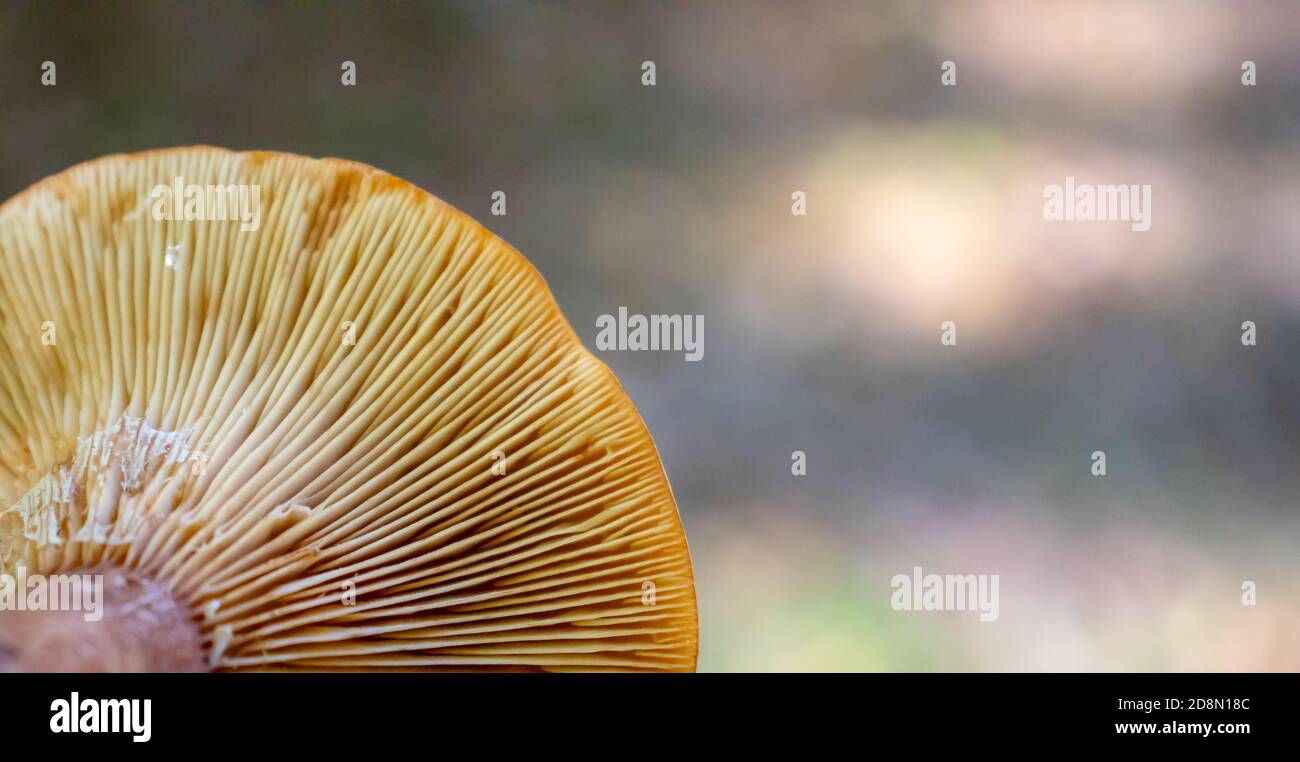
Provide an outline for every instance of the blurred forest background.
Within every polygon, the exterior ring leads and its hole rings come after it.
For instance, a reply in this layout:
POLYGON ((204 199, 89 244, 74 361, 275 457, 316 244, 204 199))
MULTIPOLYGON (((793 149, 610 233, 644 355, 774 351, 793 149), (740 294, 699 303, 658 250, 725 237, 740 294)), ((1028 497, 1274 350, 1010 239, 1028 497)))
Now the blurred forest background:
POLYGON ((600 313, 703 313, 705 360, 687 364, 680 353, 604 353, 655 434, 691 540, 701 605, 701 670, 1300 670, 1300 5, 1268 2, 460 2, 441 3, 6 3, 0 7, 0 196, 8 197, 49 174, 108 153, 199 143, 356 159, 408 179, 477 217, 534 261, 589 348, 600 313), (896 613, 889 606, 889 578, 920 564, 927 572, 1001 574, 1000 620, 989 624, 968 613, 896 613), (1082 182, 1152 184, 1152 230, 1134 234, 1125 223, 1045 223, 1041 190, 1069 175, 1082 182), (490 217, 492 191, 508 193, 508 217, 490 217), (958 347, 940 346, 940 323, 957 322, 958 347), (42 61, 57 62, 57 87, 39 86, 42 61), (357 62, 357 87, 340 86, 341 61, 357 62), (958 86, 940 86, 942 61, 958 63, 958 86), (1109 475, 1090 475, 1092 451, 1107 451, 1109 475), (1257 322, 1258 347, 1241 346, 1242 321, 1257 322), (1241 86, 1242 61, 1257 62, 1258 86, 1241 86), (808 193, 807 217, 790 214, 794 190, 808 193), (657 86, 641 86, 642 61, 657 63, 657 86), (807 476, 790 473, 793 450, 807 452, 807 476), (1258 606, 1241 605, 1244 580, 1258 584, 1258 606))

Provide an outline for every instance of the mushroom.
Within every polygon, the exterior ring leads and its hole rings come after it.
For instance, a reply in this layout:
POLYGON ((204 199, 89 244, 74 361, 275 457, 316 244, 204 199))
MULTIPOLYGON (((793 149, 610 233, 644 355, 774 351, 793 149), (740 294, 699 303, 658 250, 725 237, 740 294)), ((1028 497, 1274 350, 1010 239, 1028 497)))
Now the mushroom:
POLYGON ((694 670, 697 653, 697 617, 689 548, 652 438, 614 375, 579 343, 539 274, 518 252, 451 205, 363 163, 198 147, 103 157, 44 180, 0 206, 0 569, 12 593, 19 575, 82 584, 87 598, 103 584, 101 619, 68 610, 0 612, 0 663, 10 669, 140 670, 694 670))

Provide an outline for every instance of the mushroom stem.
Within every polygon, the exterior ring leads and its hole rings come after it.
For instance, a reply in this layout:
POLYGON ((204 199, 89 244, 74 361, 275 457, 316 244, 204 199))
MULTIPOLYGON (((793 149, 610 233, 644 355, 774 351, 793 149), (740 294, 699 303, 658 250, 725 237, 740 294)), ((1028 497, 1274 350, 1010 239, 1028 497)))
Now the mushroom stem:
MULTIPOLYGON (((207 671, 201 637, 187 607, 177 601, 164 584, 118 568, 97 568, 64 574, 60 578, 81 586, 81 610, 35 610, 32 603, 24 610, 0 611, 0 672, 192 672, 207 671)), ((54 584, 49 582, 43 606, 48 609, 55 603, 52 597, 54 584)))

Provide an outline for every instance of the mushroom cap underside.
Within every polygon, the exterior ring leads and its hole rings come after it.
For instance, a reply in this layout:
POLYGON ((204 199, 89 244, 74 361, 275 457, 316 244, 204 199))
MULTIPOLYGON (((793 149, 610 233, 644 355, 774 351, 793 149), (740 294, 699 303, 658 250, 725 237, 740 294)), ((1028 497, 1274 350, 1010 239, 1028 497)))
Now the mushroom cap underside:
POLYGON ((582 346, 535 269, 518 252, 452 206, 386 173, 354 162, 198 147, 105 157, 44 180, 0 207, 0 571, 49 574, 110 565, 158 581, 192 612, 213 669, 404 669, 691 670, 697 659, 697 616, 690 559, 678 512, 651 437, 614 375, 582 346))

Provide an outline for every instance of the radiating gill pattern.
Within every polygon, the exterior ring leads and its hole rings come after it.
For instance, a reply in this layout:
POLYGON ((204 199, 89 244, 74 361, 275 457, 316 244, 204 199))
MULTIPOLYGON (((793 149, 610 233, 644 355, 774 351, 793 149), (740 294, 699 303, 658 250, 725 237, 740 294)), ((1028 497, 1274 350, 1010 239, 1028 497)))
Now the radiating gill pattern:
POLYGON ((457 210, 404 182, 364 165, 267 153, 243 154, 200 148, 111 157, 80 166, 39 184, 0 208, 0 505, 14 506, 0 518, 7 558, 47 572, 112 563, 162 581, 195 612, 213 667, 225 669, 693 669, 696 656, 695 596, 685 536, 653 442, 616 378, 579 343, 537 272, 518 253, 457 210), (139 212, 151 187, 178 177, 197 184, 246 184, 260 186, 261 226, 241 231, 238 221, 160 221, 139 212), (656 586, 652 606, 641 599, 645 581, 656 586), (184 250, 183 267, 168 262, 167 251, 184 250), (58 340, 42 343, 41 326, 49 323, 58 340))

